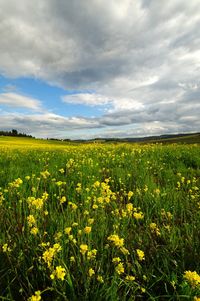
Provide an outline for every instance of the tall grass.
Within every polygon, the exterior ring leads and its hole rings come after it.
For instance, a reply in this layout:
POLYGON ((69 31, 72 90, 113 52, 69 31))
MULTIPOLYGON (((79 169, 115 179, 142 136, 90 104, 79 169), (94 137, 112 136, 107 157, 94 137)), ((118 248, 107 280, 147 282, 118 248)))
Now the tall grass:
POLYGON ((200 148, 195 145, 155 145, 141 146, 121 144, 54 145, 40 145, 37 141, 28 147, 1 147, 0 166, 0 294, 2 300, 109 300, 191 300, 200 298, 200 259, 199 255, 200 245, 199 235, 200 223, 200 196, 199 187, 200 165, 200 148))

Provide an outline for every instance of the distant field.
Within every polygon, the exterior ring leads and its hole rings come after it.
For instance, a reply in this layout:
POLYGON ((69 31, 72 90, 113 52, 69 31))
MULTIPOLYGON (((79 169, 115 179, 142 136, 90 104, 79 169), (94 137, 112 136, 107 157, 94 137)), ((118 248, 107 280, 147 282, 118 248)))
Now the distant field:
MULTIPOLYGON (((31 301, 50 300, 86 301, 179 300, 200 300, 200 241, 199 236, 200 224, 200 148, 198 144, 169 144, 93 143, 74 143, 24 138, 0 137, 0 300, 27 300, 31 301)), ((176 140, 186 142, 192 139, 197 143, 199 137, 187 137, 176 140)))
POLYGON ((36 147, 42 148, 42 147, 46 148, 50 147, 60 148, 64 147, 70 143, 68 142, 59 141, 53 140, 45 140, 41 139, 14 137, 10 137, 0 136, 0 147, 13 148, 38 148, 36 147))
POLYGON ((153 140, 150 142, 155 142, 153 143, 160 141, 158 142, 167 143, 178 143, 193 144, 197 144, 195 143, 199 144, 200 142, 200 134, 193 134, 191 135, 178 137, 163 139, 153 140))

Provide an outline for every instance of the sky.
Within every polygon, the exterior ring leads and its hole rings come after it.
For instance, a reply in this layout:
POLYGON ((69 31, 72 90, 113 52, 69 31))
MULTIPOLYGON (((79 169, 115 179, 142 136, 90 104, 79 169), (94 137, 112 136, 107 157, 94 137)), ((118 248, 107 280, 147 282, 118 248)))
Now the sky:
POLYGON ((154 0, 36 0, 0 0, 0 130, 16 130, 41 138, 88 139, 98 137, 137 137, 177 133, 200 132, 200 0, 170 0, 166 1, 154 0))

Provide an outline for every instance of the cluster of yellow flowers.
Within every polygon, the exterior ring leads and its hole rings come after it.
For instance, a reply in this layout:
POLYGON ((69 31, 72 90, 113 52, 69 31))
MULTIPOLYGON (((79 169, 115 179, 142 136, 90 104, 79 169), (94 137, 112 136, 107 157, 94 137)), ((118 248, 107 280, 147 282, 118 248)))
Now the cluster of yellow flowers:
POLYGON ((114 245, 115 246, 119 248, 123 247, 124 243, 124 239, 119 237, 117 234, 114 234, 110 235, 107 239, 113 243, 114 245))
POLYGON ((55 271, 54 269, 51 275, 50 274, 50 278, 53 280, 54 279, 59 279, 63 281, 66 274, 66 269, 61 266, 56 266, 56 267, 55 271))
POLYGON ((27 203, 29 204, 29 208, 34 209, 41 210, 43 208, 44 204, 44 203, 48 198, 48 193, 46 192, 44 192, 41 197, 42 198, 36 198, 32 196, 27 198, 27 203))
POLYGON ((145 256, 143 251, 139 249, 136 250, 139 261, 141 261, 145 260, 145 256))
POLYGON ((43 259, 46 264, 47 262, 48 267, 50 267, 53 260, 57 253, 61 251, 62 248, 61 247, 59 243, 55 243, 54 245, 43 252, 42 259, 43 259))
POLYGON ((184 277, 189 284, 194 288, 196 287, 200 287, 200 275, 195 271, 185 271, 184 276, 184 277))
POLYGON ((41 299, 41 292, 40 291, 36 291, 35 294, 28 298, 28 301, 40 301, 41 299))
POLYGON ((46 170, 42 172, 40 172, 40 175, 45 179, 47 179, 50 175, 50 173, 46 170))
POLYGON ((156 223, 150 223, 149 227, 150 227, 151 232, 157 235, 158 236, 162 235, 161 234, 159 229, 156 223))
POLYGON ((21 178, 17 178, 17 179, 12 182, 11 181, 8 185, 10 186, 8 187, 15 188, 19 188, 21 184, 22 186, 23 182, 21 178))

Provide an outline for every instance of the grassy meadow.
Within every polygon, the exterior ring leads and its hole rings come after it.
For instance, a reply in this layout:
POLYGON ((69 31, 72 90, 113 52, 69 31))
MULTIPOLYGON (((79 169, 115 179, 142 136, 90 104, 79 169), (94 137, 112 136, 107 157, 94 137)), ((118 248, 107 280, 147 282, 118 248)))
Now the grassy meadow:
POLYGON ((48 300, 89 301, 160 300, 200 300, 200 148, 198 144, 172 144, 168 145, 156 144, 94 143, 78 144, 23 138, 0 137, 0 300, 27 300, 31 301, 48 300))

